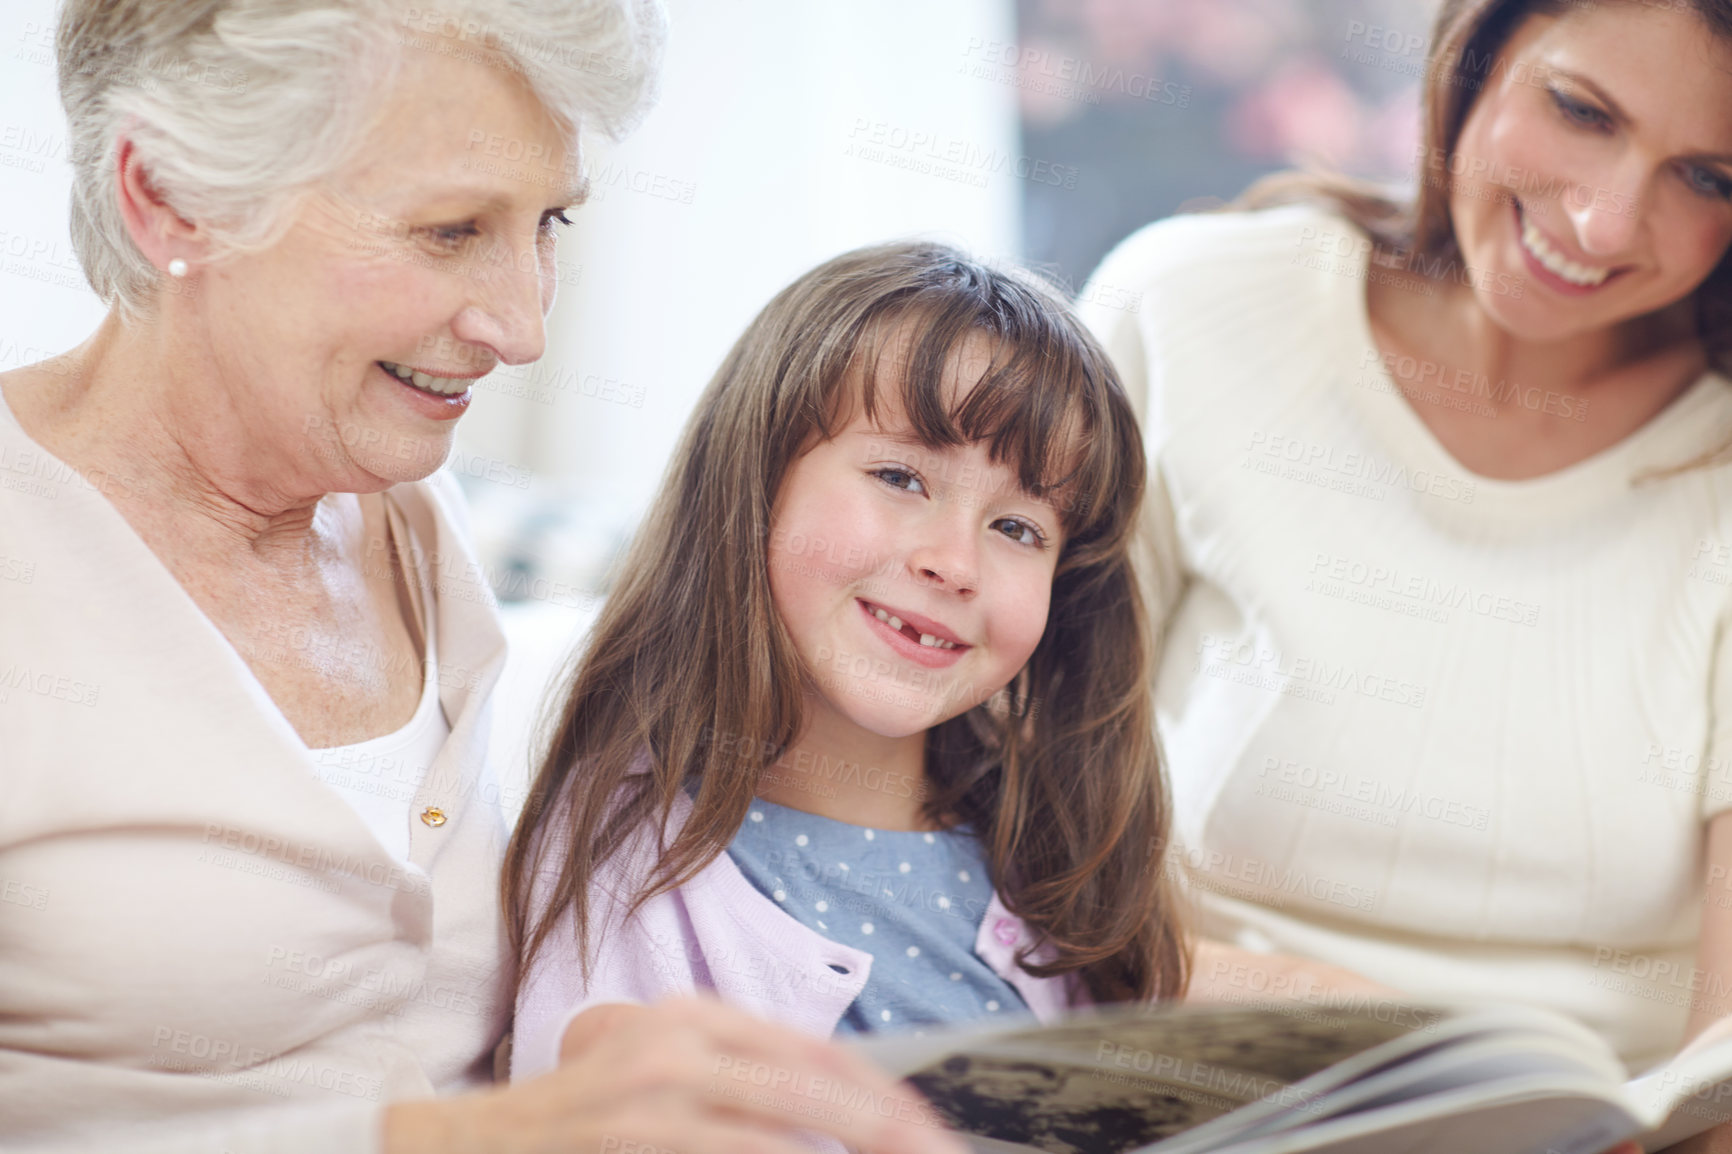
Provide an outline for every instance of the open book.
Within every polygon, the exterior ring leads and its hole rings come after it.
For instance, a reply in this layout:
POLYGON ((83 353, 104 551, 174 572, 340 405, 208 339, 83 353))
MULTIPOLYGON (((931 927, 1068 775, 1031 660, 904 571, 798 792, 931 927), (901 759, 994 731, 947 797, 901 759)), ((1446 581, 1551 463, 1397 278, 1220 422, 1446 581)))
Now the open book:
POLYGON ((1693 1046, 1665 1065, 1631 1081, 1610 1047, 1581 1024, 1547 1011, 1515 1006, 1418 1005, 1362 999, 1343 1007, 1203 1005, 1103 1009, 1044 1026, 1027 1022, 866 1039, 855 1047, 897 1076, 906 1077, 982 1152, 1225 1154, 1595 1154, 1633 1137, 1652 1152, 1732 1117, 1732 1037, 1693 1046))

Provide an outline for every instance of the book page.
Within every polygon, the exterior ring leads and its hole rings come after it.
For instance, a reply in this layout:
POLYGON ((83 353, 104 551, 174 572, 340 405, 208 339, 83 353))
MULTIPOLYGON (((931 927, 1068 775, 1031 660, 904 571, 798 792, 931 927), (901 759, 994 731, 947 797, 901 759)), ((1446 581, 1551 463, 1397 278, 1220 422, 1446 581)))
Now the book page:
POLYGON ((1608 1088, 1590 1079, 1571 1089, 1551 1079, 1518 1079, 1413 1100, 1370 1113, 1351 1113, 1326 1120, 1318 1125, 1211 1145, 1207 1148, 1220 1154, 1601 1154, 1637 1129, 1634 1119, 1607 1098, 1608 1088), (1484 1090, 1492 1089, 1496 1095, 1488 1101, 1484 1090))
POLYGON ((1732 1120, 1732 1017, 1714 1023, 1669 1061, 1626 1084, 1628 1097, 1644 1114, 1654 1131, 1643 1139, 1646 1148, 1654 1151, 1732 1120))

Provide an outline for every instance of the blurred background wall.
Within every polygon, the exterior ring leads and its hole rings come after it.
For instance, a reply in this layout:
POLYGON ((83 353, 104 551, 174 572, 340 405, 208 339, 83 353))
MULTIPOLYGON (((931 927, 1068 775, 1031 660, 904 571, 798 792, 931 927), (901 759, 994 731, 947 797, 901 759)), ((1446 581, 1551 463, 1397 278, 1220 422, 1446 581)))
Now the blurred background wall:
MULTIPOLYGON (((499 370, 481 383, 450 463, 470 495, 484 561, 505 606, 514 652, 497 724, 502 755, 522 771, 542 687, 593 616, 613 561, 647 506, 691 404, 741 328, 780 287, 814 264, 853 246, 917 234, 948 240, 997 260, 1025 260, 1075 290, 1112 245, 1140 226, 1172 212, 1221 204, 1260 174, 1303 163, 1399 181, 1408 175, 1417 138, 1418 96, 1433 0, 669 0, 673 26, 660 105, 626 143, 587 145, 594 196, 564 235, 547 354, 537 365, 499 370)), ((0 18, 0 371, 33 361, 81 342, 104 314, 81 274, 66 232, 70 171, 51 58, 55 0, 5 0, 0 18)))

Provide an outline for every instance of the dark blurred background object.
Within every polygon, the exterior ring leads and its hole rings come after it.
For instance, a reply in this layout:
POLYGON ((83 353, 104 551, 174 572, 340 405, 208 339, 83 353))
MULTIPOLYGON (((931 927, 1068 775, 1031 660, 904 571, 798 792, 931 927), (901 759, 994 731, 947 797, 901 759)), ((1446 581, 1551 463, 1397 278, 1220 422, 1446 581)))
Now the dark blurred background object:
POLYGON ((1231 199, 1259 175, 1294 166, 1325 167, 1383 181, 1409 177, 1417 142, 1420 92, 1434 0, 1017 0, 1018 41, 979 48, 979 76, 1017 89, 1024 152, 1076 170, 1075 188, 1026 181, 1023 220, 1024 256, 1078 287, 1114 244, 1142 225, 1180 210, 1210 207, 1231 199))

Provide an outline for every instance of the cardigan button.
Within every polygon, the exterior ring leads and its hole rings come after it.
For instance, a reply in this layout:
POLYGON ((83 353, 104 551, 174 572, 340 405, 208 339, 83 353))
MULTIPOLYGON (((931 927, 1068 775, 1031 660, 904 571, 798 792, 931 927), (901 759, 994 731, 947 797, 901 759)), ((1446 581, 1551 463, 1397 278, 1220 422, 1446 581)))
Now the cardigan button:
POLYGON ((421 811, 420 818, 425 825, 436 828, 446 824, 447 818, 442 809, 430 806, 421 811))

